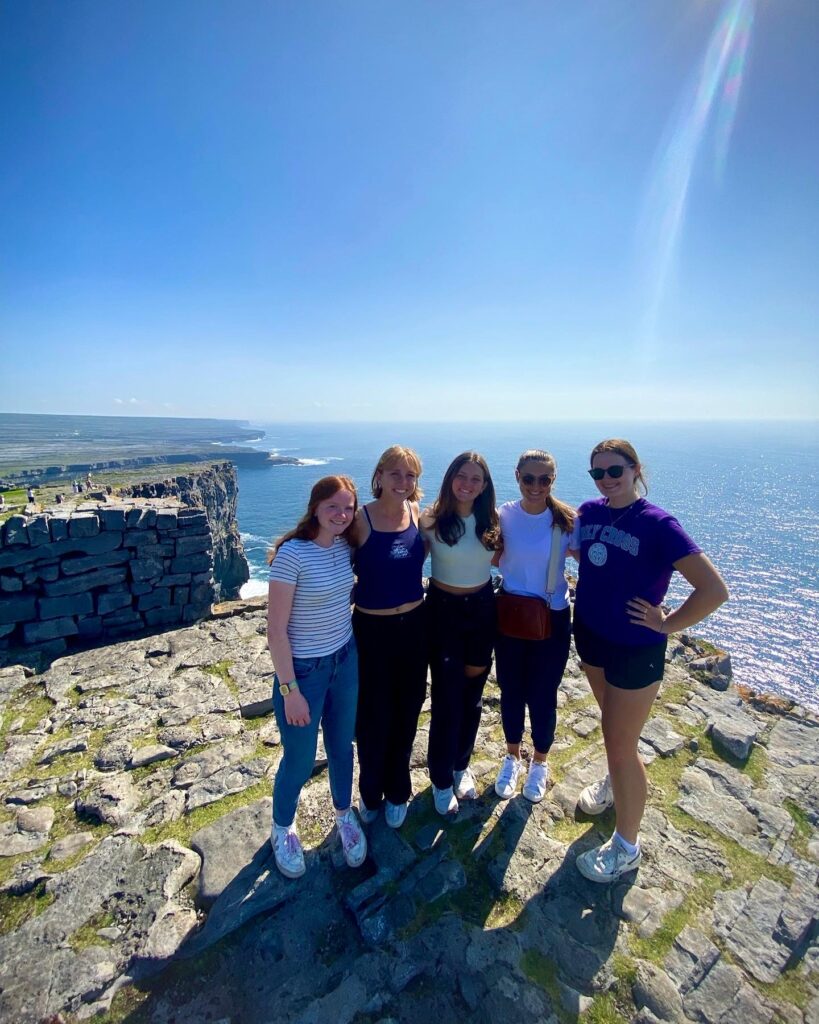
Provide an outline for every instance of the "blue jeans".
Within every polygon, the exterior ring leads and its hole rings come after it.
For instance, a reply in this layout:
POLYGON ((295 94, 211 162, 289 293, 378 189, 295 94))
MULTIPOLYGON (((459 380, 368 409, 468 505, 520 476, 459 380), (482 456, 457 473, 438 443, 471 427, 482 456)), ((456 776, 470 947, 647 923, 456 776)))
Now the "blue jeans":
POLYGON ((287 827, 293 823, 302 788, 312 774, 315 762, 319 723, 322 727, 328 765, 331 793, 335 809, 344 810, 350 806, 352 794, 353 749, 358 689, 358 661, 355 641, 352 637, 345 645, 329 655, 312 658, 293 658, 293 664, 300 691, 307 701, 310 712, 310 725, 296 726, 287 723, 284 712, 284 699, 278 691, 278 676, 274 688, 274 710, 281 734, 284 752, 276 773, 273 794, 273 817, 276 824, 287 827))

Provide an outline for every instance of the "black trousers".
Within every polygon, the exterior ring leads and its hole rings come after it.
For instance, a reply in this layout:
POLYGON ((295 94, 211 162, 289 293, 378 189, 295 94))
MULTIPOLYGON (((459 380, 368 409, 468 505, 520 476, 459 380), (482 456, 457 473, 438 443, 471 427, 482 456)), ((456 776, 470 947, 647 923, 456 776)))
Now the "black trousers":
POLYGON ((356 738, 359 762, 359 791, 367 809, 377 810, 384 798, 394 804, 405 803, 411 797, 410 759, 421 707, 425 699, 428 661, 425 612, 422 604, 415 609, 401 615, 379 616, 353 611, 353 626, 359 655, 359 688, 356 727, 356 738))
POLYGON ((431 715, 428 754, 429 777, 437 788, 445 789, 453 785, 453 771, 462 771, 468 766, 474 747, 482 711, 482 696, 490 665, 496 628, 495 598, 490 584, 476 593, 464 595, 451 594, 430 585, 426 601, 430 648, 431 688, 431 715), (465 676, 465 665, 486 668, 481 674, 472 678, 465 676))
POLYGON ((523 737, 525 710, 528 704, 534 748, 540 753, 548 752, 554 740, 557 718, 557 693, 568 659, 571 631, 570 610, 564 610, 551 612, 552 635, 546 640, 523 640, 501 636, 496 640, 496 673, 501 692, 501 713, 505 739, 508 744, 519 744, 523 737))

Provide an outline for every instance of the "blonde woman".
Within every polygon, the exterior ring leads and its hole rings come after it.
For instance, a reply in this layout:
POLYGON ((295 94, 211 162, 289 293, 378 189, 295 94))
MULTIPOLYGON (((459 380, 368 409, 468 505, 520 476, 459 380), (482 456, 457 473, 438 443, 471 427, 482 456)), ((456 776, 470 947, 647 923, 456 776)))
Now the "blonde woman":
POLYGON ((383 801, 386 821, 391 828, 400 828, 406 817, 411 792, 410 759, 421 707, 426 696, 427 649, 422 580, 425 546, 418 526, 421 461, 412 449, 394 444, 380 456, 372 476, 373 501, 359 509, 355 524, 355 569, 357 577, 353 625, 359 652, 359 692, 356 734, 359 763, 360 816, 366 824, 375 820, 383 801))

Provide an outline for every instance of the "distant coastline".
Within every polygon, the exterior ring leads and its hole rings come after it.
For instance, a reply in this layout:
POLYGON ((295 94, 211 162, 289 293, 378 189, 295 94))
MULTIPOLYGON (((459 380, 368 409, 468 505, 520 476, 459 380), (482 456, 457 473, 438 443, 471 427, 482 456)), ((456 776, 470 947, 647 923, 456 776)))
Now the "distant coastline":
POLYGON ((66 416, 0 413, 0 489, 51 483, 91 473, 133 469, 145 466, 164 466, 201 463, 227 459, 244 468, 264 468, 274 465, 301 465, 299 459, 247 446, 264 439, 264 431, 232 420, 129 417, 66 416))

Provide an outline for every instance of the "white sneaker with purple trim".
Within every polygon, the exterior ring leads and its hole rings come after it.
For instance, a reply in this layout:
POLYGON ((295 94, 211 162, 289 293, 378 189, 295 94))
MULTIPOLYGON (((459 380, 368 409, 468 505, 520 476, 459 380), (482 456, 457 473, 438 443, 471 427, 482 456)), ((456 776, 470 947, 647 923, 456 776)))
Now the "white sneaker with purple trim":
POLYGON ((294 879, 303 875, 306 869, 303 850, 297 834, 292 825, 287 827, 280 826, 273 822, 271 833, 271 843, 277 868, 287 878, 294 879))
POLYGON ((336 816, 336 823, 342 848, 346 862, 351 867, 359 867, 364 861, 367 854, 367 841, 363 831, 354 811, 351 807, 344 814, 336 816))

